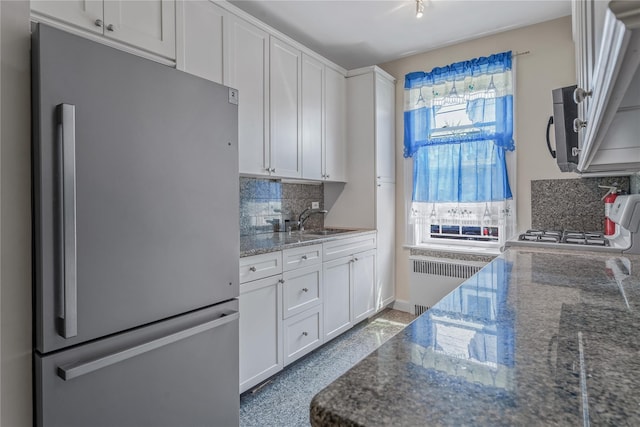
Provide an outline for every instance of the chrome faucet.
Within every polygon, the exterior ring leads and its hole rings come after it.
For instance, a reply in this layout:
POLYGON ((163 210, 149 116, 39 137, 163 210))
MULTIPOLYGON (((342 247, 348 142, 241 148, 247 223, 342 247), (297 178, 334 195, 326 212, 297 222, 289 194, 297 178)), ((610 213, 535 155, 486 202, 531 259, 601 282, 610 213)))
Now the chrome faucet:
POLYGON ((325 210, 306 208, 299 216, 298 219, 298 223, 299 231, 304 231, 304 224, 312 214, 327 214, 328 212, 329 211, 325 210))

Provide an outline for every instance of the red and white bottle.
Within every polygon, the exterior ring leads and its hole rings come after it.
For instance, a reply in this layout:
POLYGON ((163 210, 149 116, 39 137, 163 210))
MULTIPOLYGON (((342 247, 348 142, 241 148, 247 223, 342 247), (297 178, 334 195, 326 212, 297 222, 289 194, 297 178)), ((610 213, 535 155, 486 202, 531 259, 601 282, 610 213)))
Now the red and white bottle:
POLYGON ((616 231, 616 225, 610 218, 610 212, 614 202, 618 195, 617 183, 615 183, 611 186, 598 186, 601 188, 606 188, 609 190, 602 199, 605 204, 604 233, 605 236, 611 236, 615 235, 616 231))

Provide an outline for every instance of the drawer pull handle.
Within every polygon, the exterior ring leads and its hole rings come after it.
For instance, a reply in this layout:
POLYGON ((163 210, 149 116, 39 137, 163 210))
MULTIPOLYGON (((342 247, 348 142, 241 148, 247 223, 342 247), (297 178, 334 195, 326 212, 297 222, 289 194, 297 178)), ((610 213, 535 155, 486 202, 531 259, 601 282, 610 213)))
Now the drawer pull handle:
POLYGON ((249 269, 249 271, 254 272, 258 271, 257 270, 255 266, 251 266, 249 269))
POLYGON ((307 288, 303 288, 302 290, 303 292, 307 292, 310 290, 307 288))
POLYGON ((305 332, 302 332, 303 337, 304 336, 308 336, 308 334, 305 330, 305 332))
POLYGON ((307 260, 308 259, 307 255, 302 255, 301 259, 303 260, 307 260))

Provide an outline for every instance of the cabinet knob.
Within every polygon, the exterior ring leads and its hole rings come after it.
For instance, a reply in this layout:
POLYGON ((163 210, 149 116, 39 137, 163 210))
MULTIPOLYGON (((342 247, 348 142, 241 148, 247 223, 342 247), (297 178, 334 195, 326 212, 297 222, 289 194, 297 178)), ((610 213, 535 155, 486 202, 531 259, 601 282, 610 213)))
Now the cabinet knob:
POLYGON ((302 332, 303 337, 304 336, 308 336, 308 334, 305 330, 305 332, 302 332))
POLYGON ((582 88, 579 87, 574 90, 573 94, 573 98, 575 103, 578 104, 582 102, 588 97, 592 96, 592 91, 590 90, 588 91, 582 88))
POLYGON ((257 270, 255 266, 251 266, 249 269, 249 271, 253 272, 257 272, 255 271, 257 270))
POLYGON ((355 259, 354 257, 354 262, 357 262, 358 260, 357 256, 355 259))
POLYGON ((282 284, 286 283, 285 282, 285 280, 283 279, 279 279, 278 282, 282 284))
POLYGON ((308 292, 310 290, 307 288, 302 288, 303 293, 304 292, 308 292))
POLYGON ((94 22, 95 26, 100 27, 104 26, 103 25, 103 21, 100 19, 96 19, 94 22))
POLYGON ((308 259, 307 255, 302 255, 301 258, 303 260, 307 260, 308 259))
POLYGON ((574 132, 578 133, 581 129, 586 127, 587 125, 587 121, 582 120, 578 118, 575 118, 573 122, 573 128, 574 132))
POLYGON ((108 24, 106 27, 107 31, 113 32, 115 28, 113 24, 108 24))
POLYGON ((327 173, 326 178, 329 179, 330 177, 329 173, 328 175, 327 173))

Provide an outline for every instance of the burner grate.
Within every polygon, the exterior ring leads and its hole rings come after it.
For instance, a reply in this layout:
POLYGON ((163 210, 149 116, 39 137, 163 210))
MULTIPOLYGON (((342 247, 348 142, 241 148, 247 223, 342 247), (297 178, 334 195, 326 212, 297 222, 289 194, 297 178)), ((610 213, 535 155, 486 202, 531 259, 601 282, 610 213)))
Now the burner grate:
POLYGON ((610 245, 609 240, 600 232, 588 232, 569 230, 560 231, 558 230, 549 230, 531 229, 520 235, 518 240, 532 242, 539 242, 543 244, 548 243, 554 243, 572 245, 608 246, 610 245))

